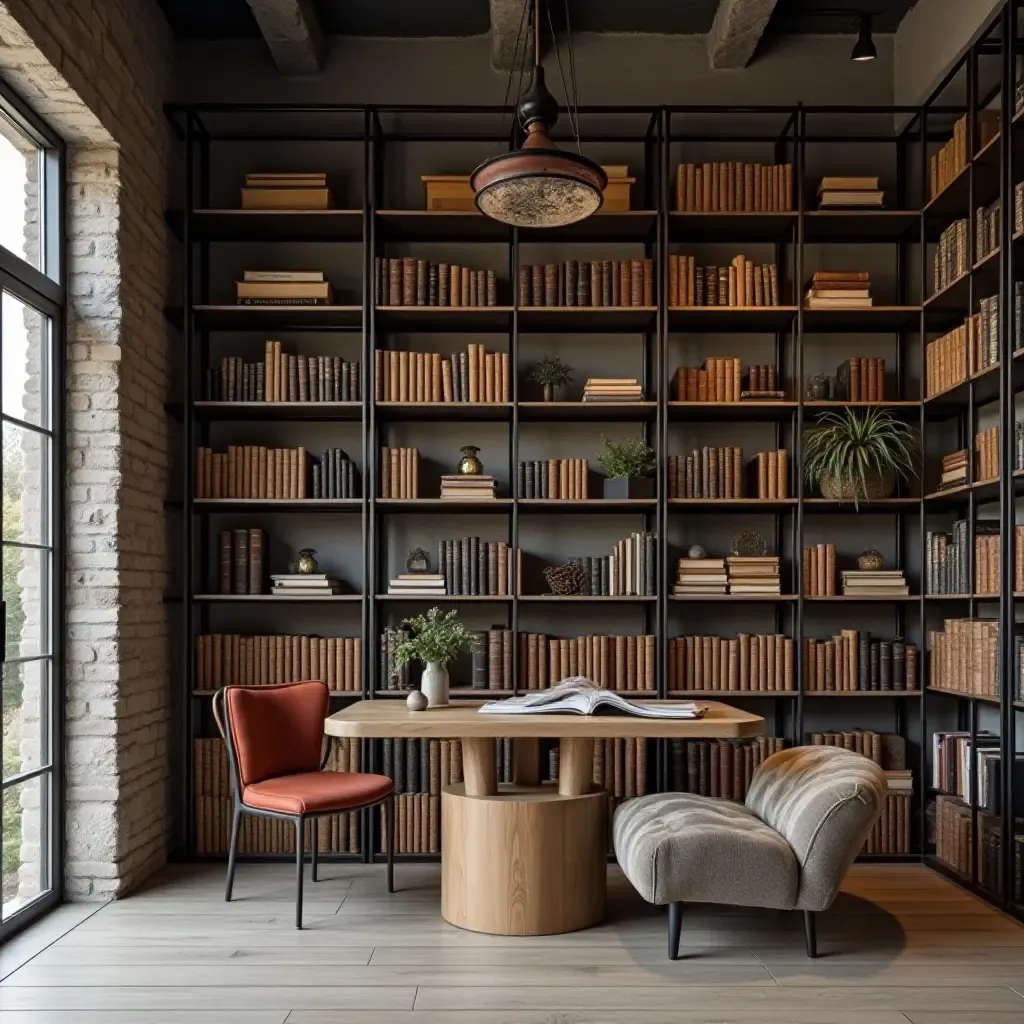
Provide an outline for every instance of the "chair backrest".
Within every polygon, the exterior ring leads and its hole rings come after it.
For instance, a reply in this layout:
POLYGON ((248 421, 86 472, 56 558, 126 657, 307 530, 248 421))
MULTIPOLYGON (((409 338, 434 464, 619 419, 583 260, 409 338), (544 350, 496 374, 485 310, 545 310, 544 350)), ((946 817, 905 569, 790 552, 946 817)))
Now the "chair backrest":
POLYGON ((802 869, 796 909, 823 910, 831 904, 847 871, 864 844, 883 807, 888 785, 881 767, 868 758, 844 749, 828 746, 807 746, 784 750, 768 758, 753 775, 745 805, 788 841, 802 869))
POLYGON ((227 686, 215 695, 214 709, 228 748, 232 771, 239 792, 248 785, 268 779, 302 772, 317 771, 320 767, 324 733, 324 722, 328 712, 328 687, 321 681, 305 681, 285 684, 254 687, 227 686))

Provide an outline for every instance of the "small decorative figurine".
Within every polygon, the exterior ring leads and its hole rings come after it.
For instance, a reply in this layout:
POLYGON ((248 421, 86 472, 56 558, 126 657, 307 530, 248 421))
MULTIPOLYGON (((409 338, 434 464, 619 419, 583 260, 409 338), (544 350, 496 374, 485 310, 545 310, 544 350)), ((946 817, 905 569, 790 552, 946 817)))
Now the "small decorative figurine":
POLYGON ((315 549, 309 548, 304 548, 299 550, 295 568, 297 574, 313 574, 317 572, 318 568, 318 563, 314 556, 315 554, 315 549))
POLYGON ((463 456, 458 465, 457 470, 458 474, 471 475, 481 475, 483 471, 482 461, 478 458, 479 448, 473 445, 469 445, 459 448, 463 456))
POLYGON ((805 398, 810 401, 817 401, 828 400, 830 396, 830 378, 828 374, 815 374, 808 378, 805 390, 805 398))
POLYGON ((765 556, 767 549, 767 543, 764 537, 760 532, 750 529, 745 529, 740 531, 732 538, 730 547, 733 555, 741 557, 756 557, 765 556))
POLYGON ((879 571, 883 569, 884 565, 884 559, 882 553, 875 549, 866 549, 857 559, 858 569, 862 571, 879 571))
POLYGON ((707 552, 700 544, 694 544, 689 549, 686 556, 690 559, 702 559, 707 557, 707 552))
POLYGON ((412 690, 409 694, 406 700, 407 707, 409 711, 418 712, 426 710, 428 706, 428 698, 419 690, 412 690))
POLYGON ((407 573, 430 573, 430 559, 426 550, 420 547, 416 547, 410 552, 406 564, 407 573))

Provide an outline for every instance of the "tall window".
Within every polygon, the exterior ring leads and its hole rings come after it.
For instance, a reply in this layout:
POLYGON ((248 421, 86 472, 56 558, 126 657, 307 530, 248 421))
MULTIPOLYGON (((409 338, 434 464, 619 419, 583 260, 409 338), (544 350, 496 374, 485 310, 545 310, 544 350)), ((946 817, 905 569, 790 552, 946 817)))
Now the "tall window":
POLYGON ((62 707, 61 632, 62 528, 60 355, 63 345, 63 150, 61 144, 7 89, 0 89, 0 441, 0 557, 2 568, 2 686, 0 690, 2 781, 0 808, 0 937, 58 900, 62 876, 61 711, 62 707))

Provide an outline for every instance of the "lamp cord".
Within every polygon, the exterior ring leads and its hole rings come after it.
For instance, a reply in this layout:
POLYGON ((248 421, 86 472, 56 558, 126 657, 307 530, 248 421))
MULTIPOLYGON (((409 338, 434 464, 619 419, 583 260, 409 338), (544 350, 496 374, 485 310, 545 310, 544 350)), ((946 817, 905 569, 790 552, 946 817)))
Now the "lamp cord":
POLYGON ((568 2, 565 0, 565 8, 567 31, 569 39, 570 65, 570 76, 573 82, 573 93, 571 94, 566 82, 558 47, 554 42, 556 37, 550 8, 550 4, 546 5, 546 10, 558 68, 563 90, 566 100, 567 111, 577 151, 580 152, 580 139, 577 120, 577 115, 574 111, 576 105, 575 98, 575 77, 572 60, 571 27, 569 21, 568 2))
MULTIPOLYGON (((525 52, 523 61, 519 62, 519 55, 520 47, 523 42, 524 29, 531 0, 524 0, 513 57, 513 62, 509 72, 502 107, 507 106, 513 78, 518 64, 519 76, 517 87, 516 107, 511 114, 507 133, 510 139, 510 143, 518 112, 519 99, 522 93, 522 84, 523 70, 525 63, 525 52)), ((501 142, 496 153, 501 154, 501 142)))

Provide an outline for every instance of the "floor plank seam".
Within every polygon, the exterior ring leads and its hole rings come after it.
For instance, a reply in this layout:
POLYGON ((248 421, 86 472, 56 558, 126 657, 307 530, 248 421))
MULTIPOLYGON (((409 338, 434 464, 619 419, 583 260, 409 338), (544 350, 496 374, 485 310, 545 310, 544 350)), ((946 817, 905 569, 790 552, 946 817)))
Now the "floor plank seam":
MULTIPOLYGON (((36 952, 24 962, 5 974, 0 975, 0 984, 18 971, 27 966, 40 955, 60 941, 85 922, 90 920, 98 913, 110 904, 112 900, 99 902, 92 912, 56 937, 36 952)), ((34 927, 30 924, 29 928, 34 927)))

